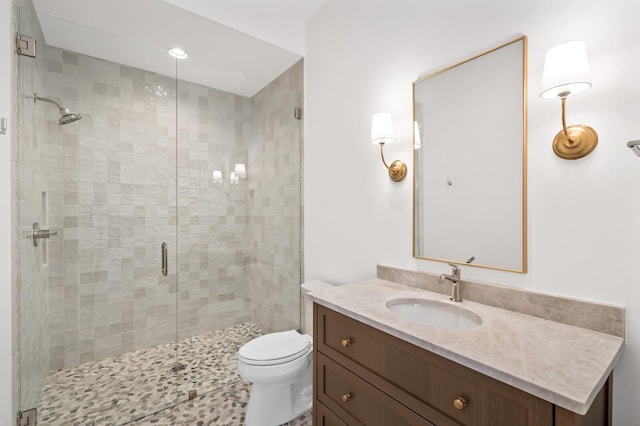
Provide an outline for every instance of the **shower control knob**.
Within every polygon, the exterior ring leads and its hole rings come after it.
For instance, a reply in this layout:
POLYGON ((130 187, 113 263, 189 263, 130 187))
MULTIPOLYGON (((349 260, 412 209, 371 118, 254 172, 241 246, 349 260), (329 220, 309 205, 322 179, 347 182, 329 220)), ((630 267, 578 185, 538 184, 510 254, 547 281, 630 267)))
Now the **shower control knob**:
POLYGON ((346 348, 347 347, 351 345, 352 341, 350 338, 346 338, 341 341, 341 345, 346 348))
POLYGON ((38 222, 35 222, 32 226, 32 234, 33 244, 36 248, 38 245, 38 240, 41 239, 46 239, 50 238, 50 237, 58 234, 58 232, 53 232, 47 229, 41 229, 39 226, 38 222))

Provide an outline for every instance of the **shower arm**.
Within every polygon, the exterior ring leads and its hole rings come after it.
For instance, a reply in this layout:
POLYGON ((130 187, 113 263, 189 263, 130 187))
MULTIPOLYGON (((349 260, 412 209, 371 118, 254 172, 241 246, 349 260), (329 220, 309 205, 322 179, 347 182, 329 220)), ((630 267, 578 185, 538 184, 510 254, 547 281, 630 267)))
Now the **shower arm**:
POLYGON ((56 102, 50 99, 38 96, 37 93, 34 93, 34 103, 36 103, 38 101, 43 101, 54 104, 55 105, 62 111, 66 110, 66 109, 56 102))

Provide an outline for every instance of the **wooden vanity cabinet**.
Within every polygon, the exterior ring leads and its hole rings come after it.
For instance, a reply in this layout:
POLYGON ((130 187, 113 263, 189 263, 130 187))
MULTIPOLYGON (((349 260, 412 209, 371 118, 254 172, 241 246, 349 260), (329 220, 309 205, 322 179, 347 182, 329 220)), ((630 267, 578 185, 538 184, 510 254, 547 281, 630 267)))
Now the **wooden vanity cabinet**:
POLYGON ((347 424, 341 420, 334 414, 323 405, 321 404, 316 404, 314 409, 313 424, 317 426, 347 426, 347 424))
POLYGON ((610 380, 605 384, 588 414, 582 417, 543 400, 465 367, 320 305, 314 304, 314 425, 427 426, 611 426, 610 380))

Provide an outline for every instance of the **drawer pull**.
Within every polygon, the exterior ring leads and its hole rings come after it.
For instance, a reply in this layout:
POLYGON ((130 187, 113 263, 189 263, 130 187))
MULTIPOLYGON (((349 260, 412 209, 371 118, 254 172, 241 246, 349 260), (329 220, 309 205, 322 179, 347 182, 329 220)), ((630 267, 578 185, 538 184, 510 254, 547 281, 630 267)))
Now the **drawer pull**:
POLYGON ((352 344, 352 340, 350 338, 346 338, 341 341, 341 345, 346 348, 352 344))
POLYGON ((463 410, 467 405, 467 401, 464 397, 460 396, 461 397, 456 398, 453 402, 454 407, 458 410, 463 410))
POLYGON ((342 401, 345 403, 349 402, 351 398, 351 394, 350 393, 346 393, 341 396, 342 401))

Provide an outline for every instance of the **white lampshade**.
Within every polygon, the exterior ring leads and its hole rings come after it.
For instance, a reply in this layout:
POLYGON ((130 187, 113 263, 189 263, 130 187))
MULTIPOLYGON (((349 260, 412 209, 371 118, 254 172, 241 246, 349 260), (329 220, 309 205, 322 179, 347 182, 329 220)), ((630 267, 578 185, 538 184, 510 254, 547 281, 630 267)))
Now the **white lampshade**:
POLYGON ((375 144, 384 143, 390 143, 395 141, 393 125, 390 113, 377 113, 372 116, 371 135, 371 142, 375 144))
POLYGON ((414 121, 414 149, 418 149, 421 148, 421 140, 420 127, 417 121, 414 121))
POLYGON ((242 163, 238 164, 235 164, 234 170, 235 174, 238 178, 246 178, 246 171, 245 164, 240 164, 242 163))
POLYGON ((578 94, 587 90, 591 87, 588 62, 585 43, 579 40, 574 40, 563 43, 553 47, 546 53, 543 73, 541 97, 549 99, 578 94))
POLYGON ((236 176, 235 172, 231 172, 230 175, 230 183, 233 184, 238 184, 239 182, 239 178, 240 177, 236 176))
POLYGON ((212 181, 217 183, 222 182, 222 171, 217 170, 212 172, 212 181))

